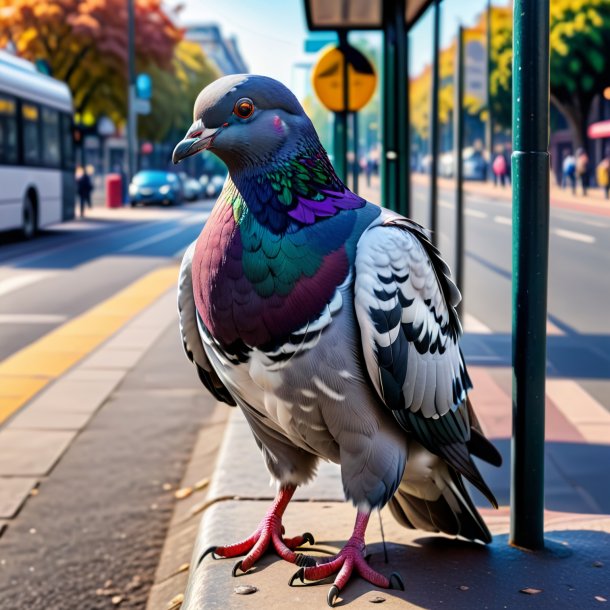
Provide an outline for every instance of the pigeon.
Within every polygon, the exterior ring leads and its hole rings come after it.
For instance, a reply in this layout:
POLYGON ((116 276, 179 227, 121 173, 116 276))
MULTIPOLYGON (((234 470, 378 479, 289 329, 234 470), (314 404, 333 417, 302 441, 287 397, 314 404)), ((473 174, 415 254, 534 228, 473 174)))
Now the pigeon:
POLYGON ((273 548, 281 558, 300 567, 289 583, 321 580, 337 575, 326 599, 331 607, 354 572, 378 587, 405 588, 399 575, 384 576, 365 562, 365 533, 371 512, 388 504, 392 514, 404 527, 444 533, 488 544, 492 537, 464 485, 468 480, 497 508, 497 503, 471 456, 500 466, 501 456, 484 435, 467 393, 472 386, 459 344, 461 326, 455 309, 461 298, 449 268, 421 225, 368 201, 349 190, 335 172, 311 122, 293 92, 269 76, 226 75, 204 88, 194 104, 194 123, 173 151, 173 163, 207 149, 227 165, 228 178, 197 240, 185 252, 180 271, 178 301, 181 332, 185 350, 205 388, 218 400, 241 409, 278 489, 275 500, 253 534, 238 543, 207 549, 216 558, 246 556, 234 566, 233 575, 248 571, 266 550, 273 548), (299 551, 304 543, 314 543, 311 533, 285 538, 281 519, 296 488, 311 480, 321 459, 339 464, 345 496, 357 508, 353 534, 337 556, 321 559, 299 551))

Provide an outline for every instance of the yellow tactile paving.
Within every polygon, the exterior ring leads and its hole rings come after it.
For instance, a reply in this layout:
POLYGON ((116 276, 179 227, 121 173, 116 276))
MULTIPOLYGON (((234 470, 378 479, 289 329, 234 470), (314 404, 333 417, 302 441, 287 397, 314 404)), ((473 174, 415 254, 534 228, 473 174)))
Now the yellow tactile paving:
POLYGON ((177 282, 177 266, 172 266, 153 271, 106 300, 39 339, 0 363, 0 423, 11 415, 49 383, 61 375, 96 348, 152 303, 177 282))

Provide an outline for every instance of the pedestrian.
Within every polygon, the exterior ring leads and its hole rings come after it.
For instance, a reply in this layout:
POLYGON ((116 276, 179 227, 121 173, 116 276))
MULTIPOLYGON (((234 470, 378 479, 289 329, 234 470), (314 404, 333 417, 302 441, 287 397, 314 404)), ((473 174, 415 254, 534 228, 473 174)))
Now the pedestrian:
POLYGON ((93 190, 93 184, 89 173, 86 168, 79 167, 77 170, 77 191, 80 202, 80 216, 84 218, 85 212, 85 206, 92 208, 91 198, 91 194, 93 190))
POLYGON ((564 153, 564 158, 562 164, 562 168, 561 187, 565 189, 569 181, 570 182, 572 193, 576 195, 576 159, 571 150, 564 153))
POLYGON ((586 152, 583 148, 579 148, 576 153, 576 174, 580 181, 584 197, 586 196, 589 185, 589 158, 586 152))
POLYGON ((503 188, 505 183, 508 179, 508 166, 504 152, 502 152, 496 156, 494 160, 492 165, 492 169, 494 176, 494 185, 500 183, 503 188))
POLYGON ((605 156, 598 165, 596 169, 596 178, 597 182, 600 187, 604 188, 605 198, 607 200, 609 199, 610 189, 610 147, 607 147, 605 151, 605 156))

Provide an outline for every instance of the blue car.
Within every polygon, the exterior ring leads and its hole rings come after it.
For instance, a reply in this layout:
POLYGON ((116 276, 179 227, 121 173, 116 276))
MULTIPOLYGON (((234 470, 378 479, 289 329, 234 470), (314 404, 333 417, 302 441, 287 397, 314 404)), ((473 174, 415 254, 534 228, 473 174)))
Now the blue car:
POLYGON ((159 170, 145 170, 137 173, 133 178, 129 187, 129 197, 131 206, 134 207, 139 204, 145 205, 149 204, 176 205, 182 203, 183 195, 181 182, 177 175, 172 173, 159 170))

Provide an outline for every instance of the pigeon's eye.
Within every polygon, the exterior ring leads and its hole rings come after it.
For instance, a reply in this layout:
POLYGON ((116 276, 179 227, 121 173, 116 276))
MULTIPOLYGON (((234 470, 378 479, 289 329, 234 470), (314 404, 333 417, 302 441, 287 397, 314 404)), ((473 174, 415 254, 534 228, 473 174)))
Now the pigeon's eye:
POLYGON ((236 103, 233 110, 234 114, 244 119, 249 117, 253 114, 254 110, 254 105, 251 99, 247 98, 240 98, 236 103))

